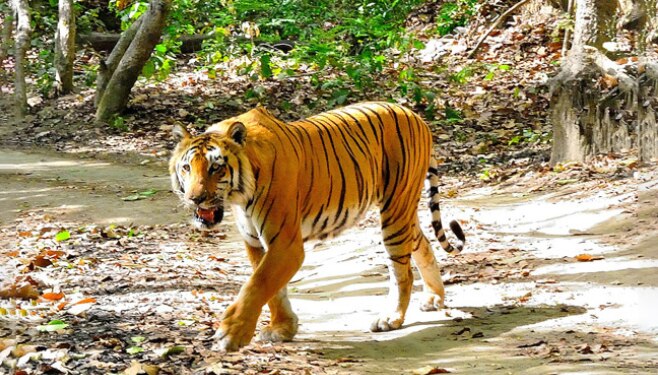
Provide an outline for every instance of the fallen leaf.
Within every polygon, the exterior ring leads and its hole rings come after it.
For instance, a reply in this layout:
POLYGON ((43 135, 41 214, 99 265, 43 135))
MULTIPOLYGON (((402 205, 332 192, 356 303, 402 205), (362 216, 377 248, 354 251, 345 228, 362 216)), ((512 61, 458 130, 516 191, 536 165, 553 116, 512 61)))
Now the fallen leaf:
POLYGON ((41 297, 47 300, 52 301, 56 301, 60 300, 64 297, 64 293, 44 293, 41 297))
POLYGON ((434 367, 430 366, 426 366, 426 367, 419 368, 412 371, 413 374, 418 375, 427 375, 436 374, 451 373, 450 371, 443 368, 434 367))
POLYGON ((130 367, 129 367, 122 373, 125 375, 137 375, 143 372, 142 366, 139 362, 135 361, 132 361, 130 367))
POLYGON ((141 347, 137 346, 132 346, 126 349, 126 351, 127 353, 132 355, 140 353, 141 353, 145 350, 141 347))
POLYGON ((184 352, 185 348, 184 346, 171 346, 173 347, 166 348, 162 348, 154 351, 156 354, 166 359, 167 358, 172 355, 178 354, 184 352))
POLYGON ((38 255, 32 260, 31 265, 43 268, 47 267, 53 264, 51 260, 42 255, 38 255))
POLYGON ((97 301, 95 298, 91 297, 89 298, 85 298, 74 303, 71 305, 76 305, 92 303, 96 303, 97 301))
POLYGON ((575 257, 576 260, 582 262, 587 262, 591 261, 605 259, 601 256, 595 256, 585 253, 581 254, 580 254, 575 257))
POLYGON ((69 326, 68 324, 61 320, 53 320, 51 321, 45 325, 41 325, 37 326, 37 330, 43 332, 52 332, 64 329, 69 326))
POLYGON ((0 287, 0 298, 34 299, 38 298, 40 294, 39 290, 37 289, 38 283, 28 276, 20 276, 11 284, 5 284, 0 287))
POLYGON ((527 302, 532 296, 532 294, 531 292, 527 292, 526 294, 518 298, 518 302, 523 303, 527 302))
POLYGON ((58 232, 55 237, 55 241, 60 242, 70 239, 71 235, 69 231, 68 230, 64 230, 59 232, 58 232))

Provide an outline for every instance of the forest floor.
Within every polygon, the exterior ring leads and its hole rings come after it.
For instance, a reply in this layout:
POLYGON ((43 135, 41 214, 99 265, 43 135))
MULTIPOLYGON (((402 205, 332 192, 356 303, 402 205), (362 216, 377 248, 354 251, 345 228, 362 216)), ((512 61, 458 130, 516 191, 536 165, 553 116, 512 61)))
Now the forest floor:
MULTIPOLYGON (((467 251, 456 257, 445 257, 434 240, 446 287, 448 308, 439 312, 419 312, 418 292, 414 294, 405 325, 398 332, 369 333, 369 323, 384 306, 388 275, 375 214, 336 240, 308 245, 305 264, 290 284, 291 300, 301 322, 296 342, 272 345, 255 342, 237 353, 224 354, 211 351, 212 334, 222 313, 251 271, 230 215, 220 229, 207 235, 195 231, 187 224, 189 217, 169 190, 166 168, 153 164, 140 165, 141 156, 118 162, 42 151, 38 153, 6 149, 0 152, 0 176, 4 182, 0 203, 0 272, 3 283, 0 292, 0 361, 20 374, 67 373, 183 374, 188 373, 350 374, 451 373, 643 373, 658 370, 658 324, 652 317, 658 298, 658 170, 638 168, 617 178, 580 178, 582 171, 542 172, 530 171, 503 184, 489 185, 448 174, 443 181, 443 217, 460 219, 467 234, 467 251), (38 297, 30 302, 18 297, 38 297)), ((421 219, 429 235, 429 212, 420 209, 421 219)))

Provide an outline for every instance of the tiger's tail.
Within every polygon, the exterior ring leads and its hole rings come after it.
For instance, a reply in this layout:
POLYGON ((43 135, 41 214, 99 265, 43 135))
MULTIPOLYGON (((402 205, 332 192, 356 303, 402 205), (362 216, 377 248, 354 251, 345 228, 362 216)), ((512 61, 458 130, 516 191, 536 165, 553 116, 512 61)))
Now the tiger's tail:
POLYGON ((439 179, 436 159, 432 156, 430 159, 430 165, 427 178, 428 178, 430 187, 429 190, 429 206, 432 216, 432 225, 436 237, 440 243, 441 247, 448 253, 452 255, 457 255, 464 249, 465 237, 463 230, 457 221, 451 221, 449 225, 451 230, 455 235, 459 241, 456 246, 453 247, 447 240, 442 224, 439 203, 439 191, 438 193, 439 179))

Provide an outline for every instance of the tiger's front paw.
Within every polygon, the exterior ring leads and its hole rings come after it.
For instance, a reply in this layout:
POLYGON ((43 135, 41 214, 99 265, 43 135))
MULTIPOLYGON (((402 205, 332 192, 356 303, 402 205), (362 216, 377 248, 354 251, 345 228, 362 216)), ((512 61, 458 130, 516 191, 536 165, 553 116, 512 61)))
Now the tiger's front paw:
POLYGON ((263 328, 260 333, 259 337, 261 341, 270 342, 284 342, 291 341, 297 332, 298 328, 298 320, 295 315, 294 319, 273 323, 263 328))
POLYGON ((385 315, 378 318, 371 324, 370 330, 373 332, 383 332, 388 331, 395 330, 400 328, 404 320, 404 316, 398 313, 394 313, 389 315, 385 315))
POLYGON ((232 306, 227 310, 218 330, 214 336, 217 341, 212 348, 213 350, 228 351, 235 351, 244 346, 248 345, 254 335, 258 314, 255 319, 234 314, 235 308, 232 306))
POLYGON ((436 294, 428 294, 426 300, 421 304, 420 309, 422 311, 436 311, 440 310, 444 308, 444 298, 436 294))

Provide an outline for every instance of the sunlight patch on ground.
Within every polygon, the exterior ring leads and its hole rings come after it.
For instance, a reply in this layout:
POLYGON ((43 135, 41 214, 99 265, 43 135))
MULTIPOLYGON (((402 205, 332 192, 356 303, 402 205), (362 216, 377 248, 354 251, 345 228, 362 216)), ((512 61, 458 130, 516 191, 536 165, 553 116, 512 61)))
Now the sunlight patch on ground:
POLYGON ((493 225, 497 227, 496 232, 509 233, 540 233, 554 235, 568 235, 576 231, 583 232, 602 222, 619 215, 624 210, 618 209, 610 209, 610 206, 634 199, 634 194, 628 193, 620 195, 599 194, 579 200, 563 200, 556 194, 551 194, 540 196, 527 196, 519 198, 500 196, 483 198, 477 196, 470 199, 463 197, 459 200, 460 205, 477 208, 477 212, 471 212, 472 217, 477 217, 477 221, 483 225, 493 225))
POLYGON ((535 275, 540 275, 553 274, 557 275, 576 274, 599 272, 614 271, 628 269, 657 268, 658 273, 658 260, 650 259, 631 259, 624 256, 619 258, 606 259, 589 262, 567 263, 549 265, 540 267, 532 273, 535 275))
POLYGON ((624 329, 637 330, 658 334, 658 322, 655 318, 655 313, 658 309, 658 288, 652 287, 631 287, 613 286, 591 283, 561 283, 562 292, 558 293, 548 290, 535 290, 529 303, 536 305, 553 304, 560 303, 583 306, 588 309, 588 313, 549 320, 527 326, 520 327, 517 329, 541 329, 545 330, 566 329, 581 329, 585 331, 592 330, 596 326, 605 326, 616 327, 623 331, 624 329))

